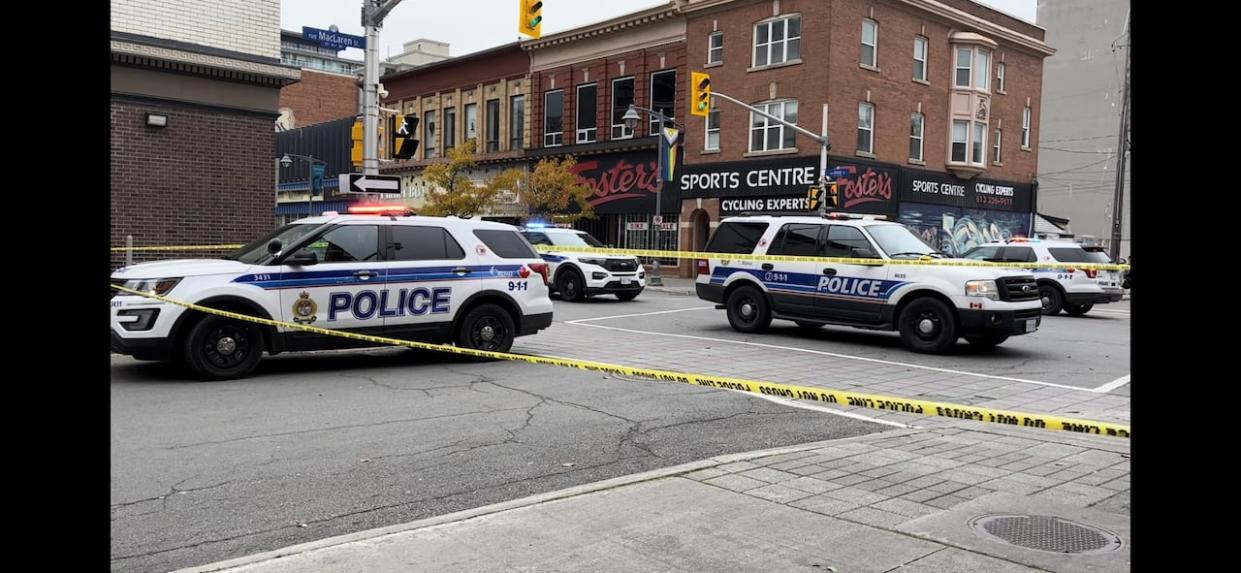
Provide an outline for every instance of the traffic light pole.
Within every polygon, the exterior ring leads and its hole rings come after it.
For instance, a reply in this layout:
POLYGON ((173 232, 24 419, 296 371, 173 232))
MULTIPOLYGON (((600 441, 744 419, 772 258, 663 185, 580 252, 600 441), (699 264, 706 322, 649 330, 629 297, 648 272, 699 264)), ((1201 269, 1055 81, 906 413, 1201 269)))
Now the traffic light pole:
MULTIPOLYGON (((816 134, 795 124, 756 108, 720 92, 712 90, 711 97, 718 97, 747 109, 752 112, 767 118, 806 136, 821 145, 819 173, 820 189, 821 197, 827 190, 827 186, 830 182, 827 177, 827 157, 831 146, 828 131, 828 104, 823 104, 822 134, 816 134)), ((824 212, 826 202, 820 198, 820 212, 824 212)))
POLYGON ((378 175, 378 133, 379 113, 378 90, 379 72, 378 49, 378 34, 384 18, 401 0, 363 0, 362 13, 362 24, 365 29, 366 38, 365 59, 365 70, 363 92, 363 174, 368 175, 378 175))

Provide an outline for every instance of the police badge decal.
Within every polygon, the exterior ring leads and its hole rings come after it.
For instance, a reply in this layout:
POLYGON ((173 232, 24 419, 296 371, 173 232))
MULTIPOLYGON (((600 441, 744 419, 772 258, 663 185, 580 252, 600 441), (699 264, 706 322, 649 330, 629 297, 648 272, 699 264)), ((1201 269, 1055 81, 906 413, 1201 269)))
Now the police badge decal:
POLYGON ((317 313, 317 305, 310 297, 308 292, 304 291, 300 293, 298 300, 294 301, 292 308, 293 314, 293 322, 300 324, 307 324, 312 323, 317 320, 316 311, 317 313))

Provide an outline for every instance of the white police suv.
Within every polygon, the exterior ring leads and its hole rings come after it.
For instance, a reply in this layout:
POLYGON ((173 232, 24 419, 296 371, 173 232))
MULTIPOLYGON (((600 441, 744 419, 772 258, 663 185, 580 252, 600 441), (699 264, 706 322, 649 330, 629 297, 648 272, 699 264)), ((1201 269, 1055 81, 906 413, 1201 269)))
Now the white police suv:
POLYGON ((992 347, 1012 336, 1036 331, 1041 321, 1038 292, 1033 275, 983 267, 884 265, 885 260, 946 258, 903 226, 874 216, 832 213, 827 216, 746 216, 724 219, 714 233, 705 251, 723 254, 720 259, 697 260, 696 294, 725 310, 734 330, 749 333, 765 331, 773 319, 790 320, 807 329, 829 324, 898 331, 905 345, 916 352, 941 353, 953 347, 960 336, 976 346, 992 347), (728 253, 874 259, 874 264, 846 264, 819 262, 759 262, 724 258, 728 253))
POLYGON ((522 232, 532 245, 547 245, 552 250, 542 253, 542 258, 549 263, 553 289, 566 301, 578 301, 587 296, 603 294, 613 294, 623 301, 633 300, 645 289, 645 271, 636 257, 554 251, 555 246, 590 247, 606 248, 604 244, 583 231, 534 225, 527 225, 522 232))
MULTIPOLYGON (((1081 269, 1036 269, 1032 270, 1038 285, 1043 314, 1056 315, 1062 310, 1073 316, 1085 315, 1094 305, 1120 301, 1123 297, 1122 279, 1119 272, 1081 269)), ((963 258, 977 260, 1030 263, 1041 262, 1064 263, 1111 264, 1106 254, 1074 242, 1019 238, 1001 242, 985 243, 963 254, 963 258)))
MULTIPOLYGON (((288 322, 402 339, 454 343, 459 346, 492 351, 509 351, 515 336, 534 334, 552 324, 547 265, 514 226, 484 221, 406 216, 342 215, 330 213, 285 225, 220 260, 176 260, 140 264, 119 269, 112 276, 112 283, 199 305, 288 322)), ((263 353, 368 346, 372 343, 234 320, 114 290, 111 306, 111 350, 145 360, 181 360, 203 379, 226 379, 243 377, 254 369, 263 353)))

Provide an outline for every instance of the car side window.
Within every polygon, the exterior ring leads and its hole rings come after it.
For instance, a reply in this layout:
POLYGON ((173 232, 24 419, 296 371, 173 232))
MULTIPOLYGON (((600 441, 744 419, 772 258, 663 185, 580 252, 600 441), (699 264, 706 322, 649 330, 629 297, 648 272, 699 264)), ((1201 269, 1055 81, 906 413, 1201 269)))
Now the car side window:
POLYGON ((361 262, 370 262, 380 260, 379 253, 378 227, 373 225, 343 225, 329 230, 298 250, 298 254, 313 252, 321 263, 361 262))
POLYGON ((783 226, 778 233, 768 254, 798 256, 822 256, 821 233, 824 225, 790 223, 783 226))
POLYGON ((824 256, 831 257, 858 257, 856 249, 866 249, 874 253, 874 249, 861 231, 853 227, 842 225, 828 225, 827 242, 824 256))
POLYGON ((964 254, 962 258, 972 260, 980 260, 985 261, 997 259, 1000 247, 992 246, 988 246, 984 247, 978 247, 964 254))
POLYGON ((552 243, 545 233, 527 232, 524 234, 529 242, 534 245, 552 245, 552 243))
POLYGON ((459 260, 464 258, 464 251, 453 237, 443 228, 431 226, 394 225, 390 227, 392 235, 393 260, 401 261, 416 260, 459 260))
POLYGON ((1037 260, 1032 247, 1010 247, 1003 248, 1002 257, 1003 262, 1036 262, 1037 260))

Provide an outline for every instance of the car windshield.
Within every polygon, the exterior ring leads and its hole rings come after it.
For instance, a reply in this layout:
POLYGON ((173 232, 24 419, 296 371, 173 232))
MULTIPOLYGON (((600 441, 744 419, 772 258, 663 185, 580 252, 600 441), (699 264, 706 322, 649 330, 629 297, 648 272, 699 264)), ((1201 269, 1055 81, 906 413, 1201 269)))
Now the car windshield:
POLYGON ((1094 262, 1108 264, 1112 263, 1111 259, 1105 251, 1086 249, 1087 256, 1094 262))
POLYGON ((562 246, 601 247, 607 246, 586 233, 562 232, 551 232, 546 234, 553 245, 562 246))
POLYGON ((290 224, 281 227, 227 255, 223 258, 235 260, 249 264, 256 264, 270 256, 266 246, 273 240, 279 240, 282 246, 286 248, 321 226, 316 224, 290 224))
POLYGON ((917 258, 923 256, 943 256, 941 252, 929 246, 903 225, 895 224, 867 226, 867 230, 883 251, 893 258, 917 258))

